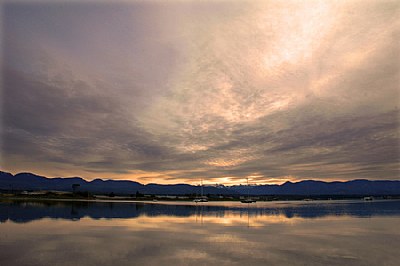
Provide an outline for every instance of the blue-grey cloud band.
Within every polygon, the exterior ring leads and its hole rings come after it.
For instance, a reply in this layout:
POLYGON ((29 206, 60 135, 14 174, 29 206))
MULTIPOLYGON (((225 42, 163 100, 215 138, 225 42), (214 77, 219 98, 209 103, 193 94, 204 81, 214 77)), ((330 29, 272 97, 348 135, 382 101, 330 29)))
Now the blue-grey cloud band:
POLYGON ((178 2, 136 1, 110 4, 66 2, 42 3, 3 3, 3 45, 2 168, 13 172, 32 171, 47 175, 79 175, 86 177, 130 178, 145 182, 190 182, 201 177, 212 182, 236 182, 248 177, 257 182, 304 179, 342 180, 359 178, 382 179, 398 179, 400 154, 399 137, 400 67, 399 28, 400 3, 396 1, 327 1, 212 1, 204 2, 194 1, 178 2))

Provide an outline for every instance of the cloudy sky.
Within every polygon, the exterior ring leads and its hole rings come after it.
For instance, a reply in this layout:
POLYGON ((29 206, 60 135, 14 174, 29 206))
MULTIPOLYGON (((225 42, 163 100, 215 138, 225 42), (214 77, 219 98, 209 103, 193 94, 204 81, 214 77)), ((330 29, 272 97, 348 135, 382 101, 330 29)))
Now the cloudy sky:
POLYGON ((1 169, 13 173, 27 171, 48 176, 80 176, 89 180, 95 178, 130 179, 145 183, 198 183, 201 177, 205 183, 243 183, 247 176, 253 183, 280 183, 290 180, 316 179, 329 181, 361 178, 374 179, 400 179, 399 111, 400 97, 400 2, 395 0, 325 1, 233 1, 173 1, 80 2, 76 1, 8 1, 2 3, 2 76, 1 169))

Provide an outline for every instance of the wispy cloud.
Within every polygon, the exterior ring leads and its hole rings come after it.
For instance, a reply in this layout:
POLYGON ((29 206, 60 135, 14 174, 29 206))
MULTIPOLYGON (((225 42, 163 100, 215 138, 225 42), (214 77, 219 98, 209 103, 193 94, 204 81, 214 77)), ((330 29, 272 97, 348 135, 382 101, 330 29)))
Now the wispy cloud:
POLYGON ((396 1, 225 1, 149 2, 133 1, 121 3, 7 3, 3 4, 4 44, 3 76, 4 86, 2 168, 12 171, 33 171, 49 175, 80 175, 87 177, 131 178, 148 182, 197 182, 200 177, 214 183, 239 182, 247 176, 259 183, 302 179, 306 178, 343 180, 356 178, 399 179, 399 83, 399 28, 400 4, 396 1))

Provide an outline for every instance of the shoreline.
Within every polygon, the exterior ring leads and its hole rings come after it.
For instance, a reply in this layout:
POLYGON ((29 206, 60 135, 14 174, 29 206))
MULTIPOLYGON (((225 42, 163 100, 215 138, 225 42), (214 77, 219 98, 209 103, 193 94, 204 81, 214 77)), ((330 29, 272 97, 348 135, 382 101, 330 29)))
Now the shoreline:
POLYGON ((104 199, 106 198, 101 199, 67 198, 57 198, 35 197, 22 197, 0 196, 0 202, 11 201, 33 201, 42 202, 40 201, 49 202, 76 202, 99 203, 132 203, 155 204, 164 204, 185 205, 202 206, 213 205, 234 204, 238 204, 244 206, 256 206, 258 202, 263 204, 268 203, 299 203, 306 204, 321 203, 325 203, 352 202, 364 202, 368 203, 372 202, 393 201, 399 201, 400 198, 377 198, 371 201, 367 201, 360 197, 360 198, 321 199, 311 200, 307 199, 299 200, 260 200, 254 203, 243 203, 239 200, 210 200, 207 202, 194 202, 191 200, 158 200, 156 201, 143 199, 104 199))

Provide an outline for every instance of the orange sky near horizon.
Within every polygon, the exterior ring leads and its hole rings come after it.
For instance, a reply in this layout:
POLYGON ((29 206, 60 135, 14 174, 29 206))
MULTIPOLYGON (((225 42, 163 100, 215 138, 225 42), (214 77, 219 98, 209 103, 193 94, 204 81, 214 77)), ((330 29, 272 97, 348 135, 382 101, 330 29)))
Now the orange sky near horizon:
POLYGON ((205 184, 243 185, 248 177, 251 184, 279 184, 304 180, 342 181, 355 179, 400 180, 400 61, 399 32, 400 2, 395 0, 303 1, 258 0, 228 1, 130 1, 111 2, 71 1, 4 1, 2 5, 3 80, 0 131, 0 169, 13 173, 30 172, 49 177, 79 176, 90 181, 95 178, 132 180, 142 183, 174 184, 178 183, 199 184, 202 178, 205 184))

